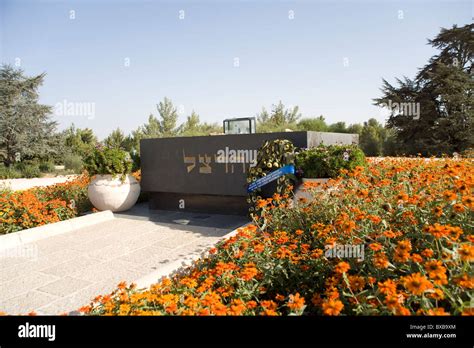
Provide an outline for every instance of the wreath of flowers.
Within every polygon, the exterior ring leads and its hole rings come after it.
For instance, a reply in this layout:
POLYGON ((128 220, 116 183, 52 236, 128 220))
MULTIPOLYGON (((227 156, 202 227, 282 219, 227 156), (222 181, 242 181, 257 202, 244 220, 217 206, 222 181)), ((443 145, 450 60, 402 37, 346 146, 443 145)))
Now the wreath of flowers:
MULTIPOLYGON (((295 165, 296 148, 290 140, 277 139, 265 141, 263 145, 258 152, 255 166, 250 168, 247 175, 247 183, 249 184, 286 165, 295 165)), ((280 199, 288 199, 293 188, 296 177, 290 174, 282 176, 276 180, 276 187, 275 192, 280 199)), ((247 200, 250 206, 249 211, 250 216, 254 217, 259 215, 261 209, 257 204, 260 200, 271 197, 265 197, 265 188, 259 188, 254 191, 249 193, 247 200)), ((274 185, 273 182, 268 185, 274 185)))

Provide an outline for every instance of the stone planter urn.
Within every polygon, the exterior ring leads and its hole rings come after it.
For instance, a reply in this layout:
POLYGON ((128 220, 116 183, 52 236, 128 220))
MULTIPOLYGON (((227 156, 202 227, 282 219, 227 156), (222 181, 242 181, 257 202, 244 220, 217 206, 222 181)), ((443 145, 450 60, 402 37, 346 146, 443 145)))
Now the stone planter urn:
POLYGON ((89 199, 96 209, 103 211, 110 210, 113 212, 120 212, 130 209, 136 202, 140 193, 140 183, 131 175, 127 175, 123 183, 118 175, 114 179, 112 175, 96 175, 92 180, 88 187, 88 195, 89 199))

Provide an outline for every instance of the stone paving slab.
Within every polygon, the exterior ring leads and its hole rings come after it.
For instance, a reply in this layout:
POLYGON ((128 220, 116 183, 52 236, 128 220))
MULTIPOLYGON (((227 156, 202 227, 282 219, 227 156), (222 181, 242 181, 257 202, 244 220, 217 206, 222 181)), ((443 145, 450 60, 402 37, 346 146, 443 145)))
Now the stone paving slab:
POLYGON ((225 235, 248 222, 245 217, 208 214, 198 214, 166 211, 149 212, 147 206, 142 204, 125 213, 115 214, 113 219, 22 245, 14 250, 27 249, 34 254, 13 256, 9 253, 0 253, 0 311, 10 314, 25 314, 34 310, 37 314, 54 315, 71 312, 87 304, 96 296, 110 292, 122 281, 133 282, 151 275, 173 263, 185 259, 190 255, 203 252, 211 247, 225 235))

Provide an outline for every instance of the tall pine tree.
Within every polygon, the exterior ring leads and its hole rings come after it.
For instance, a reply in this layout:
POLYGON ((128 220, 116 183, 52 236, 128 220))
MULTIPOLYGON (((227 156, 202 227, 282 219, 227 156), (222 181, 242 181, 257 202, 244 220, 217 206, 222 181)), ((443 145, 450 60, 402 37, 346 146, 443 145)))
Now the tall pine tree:
POLYGON ((408 154, 439 155, 444 153, 461 152, 474 146, 474 110, 472 70, 472 61, 474 53, 473 23, 459 28, 455 25, 450 29, 442 29, 436 38, 428 41, 430 45, 440 50, 440 53, 432 57, 426 66, 422 68, 413 80, 408 78, 397 79, 398 86, 394 86, 383 79, 382 97, 374 99, 375 104, 384 107, 396 105, 401 107, 391 109, 392 113, 387 123, 388 127, 395 131, 398 145, 398 152, 404 152, 408 154), (419 114, 406 112, 415 110, 419 107, 419 114))
POLYGON ((49 119, 52 107, 38 103, 38 88, 42 85, 45 75, 44 73, 34 77, 29 77, 25 76, 22 70, 14 68, 8 65, 3 65, 0 69, 0 155, 4 165, 9 166, 19 160, 31 159, 35 158, 44 159, 48 158, 54 154, 55 150, 50 139, 57 124, 49 119))

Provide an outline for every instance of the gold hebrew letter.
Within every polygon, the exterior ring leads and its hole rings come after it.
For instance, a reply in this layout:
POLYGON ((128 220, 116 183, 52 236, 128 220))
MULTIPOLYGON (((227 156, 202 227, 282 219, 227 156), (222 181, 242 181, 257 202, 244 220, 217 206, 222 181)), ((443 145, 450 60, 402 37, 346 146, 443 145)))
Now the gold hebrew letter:
POLYGON ((212 158, 212 157, 206 154, 203 156, 199 155, 199 163, 203 164, 204 165, 199 168, 199 172, 205 174, 210 174, 212 173, 212 169, 210 165, 212 158))
POLYGON ((190 156, 186 157, 184 150, 183 148, 183 162, 186 164, 191 164, 187 166, 187 171, 188 173, 192 171, 195 168, 196 164, 196 159, 194 156, 190 156))

